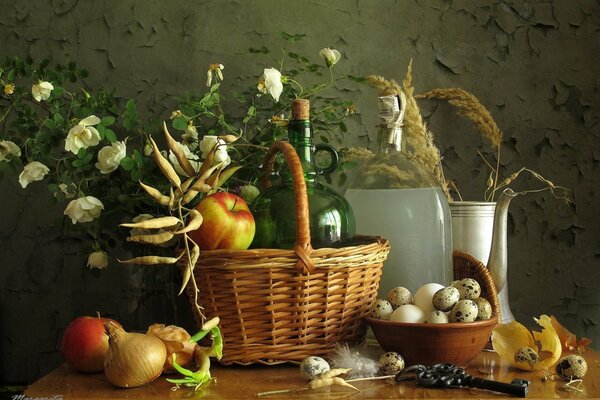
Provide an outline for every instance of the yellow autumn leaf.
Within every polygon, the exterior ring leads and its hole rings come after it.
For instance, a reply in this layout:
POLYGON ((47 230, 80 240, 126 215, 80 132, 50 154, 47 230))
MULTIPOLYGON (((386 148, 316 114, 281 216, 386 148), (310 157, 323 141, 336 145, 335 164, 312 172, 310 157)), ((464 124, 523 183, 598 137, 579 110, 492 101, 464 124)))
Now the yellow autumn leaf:
POLYGON ((534 331, 533 333, 534 339, 540 343, 540 352, 547 352, 552 355, 539 361, 541 367, 548 369, 555 363, 558 361, 562 353, 562 347, 560 339, 556 331, 552 325, 551 319, 546 315, 541 315, 538 319, 534 319, 538 325, 539 325, 544 329, 540 332, 534 331))
POLYGON ((523 325, 515 320, 507 324, 499 324, 495 326, 492 335, 492 345, 495 352, 501 356, 501 358, 509 362, 513 367, 521 369, 529 370, 533 369, 528 365, 518 364, 514 359, 514 355, 519 348, 526 347, 530 347, 535 350, 537 347, 529 330, 523 325))
POLYGON ((527 328, 517 321, 513 321, 507 324, 498 324, 494 329, 492 335, 492 348, 499 354, 501 358, 510 363, 512 367, 524 370, 531 370, 535 368, 526 363, 517 363, 514 358, 517 350, 523 347, 529 347, 535 350, 540 358, 538 366, 545 369, 549 369, 560 357, 562 350, 560 340, 557 333, 552 326, 550 318, 545 315, 533 319, 543 328, 541 332, 534 331, 530 332, 527 328), (542 354, 551 354, 541 359, 542 354))

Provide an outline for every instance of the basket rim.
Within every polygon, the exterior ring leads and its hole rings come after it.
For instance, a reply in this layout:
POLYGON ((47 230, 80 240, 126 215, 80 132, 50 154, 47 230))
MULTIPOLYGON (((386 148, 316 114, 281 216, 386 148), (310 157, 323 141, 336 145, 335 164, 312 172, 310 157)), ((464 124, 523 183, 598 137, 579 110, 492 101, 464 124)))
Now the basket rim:
POLYGON ((386 320, 382 320, 370 317, 365 317, 366 322, 369 324, 385 326, 404 327, 427 328, 439 328, 439 330, 460 329, 467 329, 475 327, 479 327, 497 324, 499 316, 495 314, 492 317, 486 320, 479 320, 472 322, 450 322, 441 324, 423 323, 417 323, 399 322, 386 320))
MULTIPOLYGON (((339 247, 325 247, 312 249, 311 256, 318 256, 327 253, 343 252, 355 248, 376 245, 390 246, 389 240, 379 235, 365 235, 357 234, 352 239, 353 244, 349 244, 339 247)), ((296 255, 295 249, 263 248, 251 248, 249 249, 227 249, 203 250, 200 254, 200 258, 212 256, 225 256, 246 255, 256 253, 256 254, 277 251, 275 252, 288 253, 291 255, 296 255)))

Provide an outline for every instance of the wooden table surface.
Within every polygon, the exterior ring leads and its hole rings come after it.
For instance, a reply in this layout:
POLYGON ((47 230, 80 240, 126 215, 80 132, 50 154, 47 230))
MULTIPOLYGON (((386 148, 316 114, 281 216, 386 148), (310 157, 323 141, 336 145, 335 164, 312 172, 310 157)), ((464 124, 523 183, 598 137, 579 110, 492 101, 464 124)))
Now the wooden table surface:
MULTIPOLYGON (((255 396, 259 392, 300 387, 307 383, 299 376, 297 365, 287 364, 274 366, 225 366, 215 365, 210 369, 215 380, 198 392, 185 388, 172 391, 173 385, 165 380, 164 375, 144 387, 129 389, 118 389, 108 383, 103 374, 80 374, 65 365, 59 367, 27 388, 25 395, 30 398, 81 399, 268 399, 338 399, 445 398, 507 398, 508 396, 496 393, 474 389, 427 389, 415 386, 414 382, 396 384, 391 380, 365 381, 353 383, 361 392, 339 387, 325 388, 316 390, 259 397, 255 396)), ((509 382, 514 378, 523 378, 531 381, 528 398, 533 399, 564 398, 600 398, 600 354, 589 348, 584 354, 588 367, 588 372, 583 381, 583 392, 578 392, 565 390, 563 381, 543 381, 541 372, 525 372, 510 368, 495 353, 482 351, 466 370, 472 375, 505 382, 509 382)))

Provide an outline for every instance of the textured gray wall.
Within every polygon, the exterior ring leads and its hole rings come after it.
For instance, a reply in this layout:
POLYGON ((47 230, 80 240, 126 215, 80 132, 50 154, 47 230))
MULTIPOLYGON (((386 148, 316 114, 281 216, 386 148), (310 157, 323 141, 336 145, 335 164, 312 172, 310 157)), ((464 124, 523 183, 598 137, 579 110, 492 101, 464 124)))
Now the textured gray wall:
MULTIPOLYGON (((0 53, 38 58, 49 56, 62 61, 76 60, 91 73, 87 83, 116 86, 123 96, 137 98, 145 115, 166 118, 173 96, 203 85, 206 65, 215 62, 225 64, 225 78, 250 78, 267 65, 246 54, 247 47, 265 45, 276 50, 282 43, 276 38, 279 31, 308 34, 299 51, 315 55, 321 47, 336 47, 345 55, 339 65, 341 72, 359 75, 375 73, 401 80, 409 60, 414 59, 416 91, 442 87, 461 87, 477 95, 493 114, 506 137, 503 152, 503 169, 509 173, 525 165, 573 191, 574 207, 567 207, 547 194, 530 195, 513 201, 510 208, 509 275, 511 306, 518 320, 530 325, 531 318, 545 312, 554 314, 576 333, 600 341, 600 276, 598 272, 600 252, 600 218, 594 205, 600 190, 600 129, 598 109, 600 105, 600 5, 594 0, 522 1, 470 0, 328 0, 284 1, 278 0, 158 1, 1 0, 0 53)), ((188 324, 185 300, 173 298, 172 288, 162 295, 161 288, 173 275, 154 278, 154 274, 115 265, 104 271, 87 271, 82 262, 88 249, 78 240, 64 240, 52 226, 58 224, 64 205, 53 203, 43 188, 23 192, 13 178, 0 182, 0 260, 0 381, 30 381, 61 363, 57 348, 63 328, 73 316, 100 311, 124 321, 130 329, 142 329, 156 311, 170 321, 188 324), (141 289, 148 279, 150 288, 141 289)), ((445 157, 447 176, 458 181, 465 198, 481 200, 486 173, 475 152, 483 143, 469 123, 459 119, 447 105, 423 104, 445 157)), ((375 92, 362 87, 348 93, 356 101, 360 113, 357 125, 349 133, 345 143, 368 144, 367 132, 373 137, 375 92)), ((536 184, 525 179, 519 189, 536 184)))

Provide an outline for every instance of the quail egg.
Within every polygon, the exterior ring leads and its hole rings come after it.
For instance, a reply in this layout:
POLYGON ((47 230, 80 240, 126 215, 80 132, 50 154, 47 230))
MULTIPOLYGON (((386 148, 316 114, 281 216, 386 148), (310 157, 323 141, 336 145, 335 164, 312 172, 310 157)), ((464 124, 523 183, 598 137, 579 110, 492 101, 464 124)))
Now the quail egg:
POLYGON ((473 300, 476 304, 478 308, 478 311, 477 320, 486 320, 491 318, 492 316, 492 309, 491 305, 488 300, 482 297, 479 297, 473 300))
POLYGON ((403 370, 405 366, 405 362, 403 358, 399 353, 395 352, 387 352, 380 357, 378 362, 379 370, 386 375, 394 375, 403 370))
POLYGON ((516 350, 514 357, 514 361, 518 364, 528 364, 532 368, 539 361, 539 357, 535 350, 529 347, 521 347, 516 350))
POLYGON ((386 300, 378 299, 371 309, 371 317, 375 319, 385 320, 389 320, 390 316, 394 310, 390 302, 386 300))
POLYGON ((408 304, 412 304, 413 298, 411 292, 407 288, 403 287, 397 287, 393 289, 388 293, 387 299, 390 303, 394 309, 402 305, 408 304))
POLYGON ((427 323, 437 324, 440 323, 448 323, 449 319, 446 313, 439 310, 435 310, 428 315, 424 322, 427 323))
POLYGON ((450 322, 473 322, 476 320, 478 313, 478 309, 476 303, 471 300, 466 299, 458 301, 452 309, 450 313, 450 322))
POLYGON ((398 307, 390 316, 389 319, 390 321, 407 323, 422 323, 425 319, 426 315, 425 312, 418 307, 414 305, 409 304, 398 307))
POLYGON ((322 374, 330 370, 330 366, 327 361, 320 357, 314 356, 309 356, 302 361, 300 365, 300 372, 303 377, 308 380, 312 380, 322 374))
POLYGON ((579 355, 574 354, 563 357, 559 360, 556 366, 556 373, 562 377, 569 380, 576 379, 581 379, 586 373, 588 368, 585 359, 579 355))
POLYGON ((460 293, 460 299, 467 299, 472 300, 476 298, 480 297, 481 292, 481 288, 478 282, 471 278, 467 278, 460 280, 456 287, 460 293))
POLYGON ((460 299, 460 293, 458 289, 454 287, 450 286, 439 290, 434 294, 432 301, 434 306, 436 310, 443 311, 447 311, 451 310, 454 306, 460 299))
POLYGON ((414 305, 421 309, 427 314, 435 310, 432 300, 435 293, 444 287, 443 285, 436 283, 429 283, 422 286, 415 292, 414 299, 414 305))

